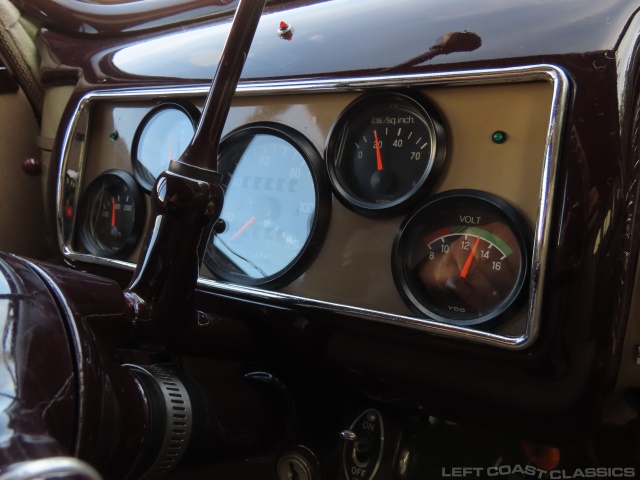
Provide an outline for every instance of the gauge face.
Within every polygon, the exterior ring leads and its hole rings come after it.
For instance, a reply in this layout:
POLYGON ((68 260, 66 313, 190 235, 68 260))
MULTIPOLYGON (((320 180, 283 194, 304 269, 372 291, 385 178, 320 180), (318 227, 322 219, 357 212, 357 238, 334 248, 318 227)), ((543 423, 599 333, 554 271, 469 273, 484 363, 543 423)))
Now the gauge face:
POLYGON ((284 127, 261 124, 244 128, 230 135, 222 144, 217 169, 223 175, 224 203, 220 218, 225 224, 224 232, 212 235, 205 262, 209 269, 219 277, 226 280, 250 285, 273 284, 285 284, 295 278, 315 250, 326 228, 330 204, 327 185, 320 174, 322 167, 319 155, 306 139, 293 130, 284 127))
POLYGON ((132 162, 135 178, 143 189, 149 193, 158 175, 167 169, 171 160, 178 159, 189 144, 194 134, 200 114, 196 107, 188 103, 168 102, 159 105, 150 111, 144 118, 138 128, 134 137, 132 149, 132 162))
POLYGON ((394 245, 394 278, 404 298, 413 309, 436 320, 461 325, 474 325, 497 319, 505 319, 518 305, 529 272, 529 233, 525 223, 516 210, 500 199, 487 193, 470 190, 459 190, 436 196, 407 218, 401 227, 394 245))
POLYGON ((413 205, 425 195, 433 185, 444 162, 445 148, 444 130, 435 113, 429 112, 413 98, 397 94, 376 94, 362 97, 347 108, 333 128, 327 148, 327 163, 331 180, 338 198, 345 206, 358 213, 369 216, 397 214, 413 205))
POLYGON ((80 239, 87 250, 97 256, 116 258, 121 258, 129 254, 139 239, 144 219, 144 205, 142 201, 140 192, 133 177, 124 171, 116 170, 111 170, 99 176, 88 186, 83 195, 81 206, 81 220, 80 239))

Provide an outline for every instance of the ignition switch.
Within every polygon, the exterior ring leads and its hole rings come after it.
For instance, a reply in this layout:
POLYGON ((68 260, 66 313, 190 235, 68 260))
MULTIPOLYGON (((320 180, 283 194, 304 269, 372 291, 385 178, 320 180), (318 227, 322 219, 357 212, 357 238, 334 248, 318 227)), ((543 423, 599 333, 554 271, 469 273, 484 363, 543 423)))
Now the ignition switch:
POLYGON ((277 471, 279 480, 317 480, 320 478, 319 463, 314 453, 306 447, 300 445, 291 450, 284 453, 280 458, 277 465, 277 471))
POLYGON ((354 421, 348 429, 340 432, 340 436, 345 442, 343 450, 343 464, 346 476, 350 480, 372 480, 378 471, 383 451, 384 441, 384 429, 382 416, 376 409, 368 409, 361 413, 354 421))

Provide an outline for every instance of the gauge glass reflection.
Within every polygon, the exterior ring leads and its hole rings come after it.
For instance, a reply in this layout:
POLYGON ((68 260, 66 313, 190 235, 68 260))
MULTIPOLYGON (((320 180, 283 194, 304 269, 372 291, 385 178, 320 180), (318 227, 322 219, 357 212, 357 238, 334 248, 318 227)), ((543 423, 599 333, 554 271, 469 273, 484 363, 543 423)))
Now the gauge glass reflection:
POLYGON ((471 325, 494 319, 510 309, 522 290, 528 268, 526 238, 524 223, 515 211, 504 202, 483 192, 476 192, 471 195, 467 193, 436 198, 409 218, 402 228, 397 244, 400 260, 395 266, 394 274, 405 296, 413 306, 433 318, 451 323, 471 325))
POLYGON ((140 124, 134 138, 132 153, 132 161, 135 177, 141 187, 147 191, 151 190, 157 177, 169 167, 170 161, 178 159, 189 144, 194 134, 198 119, 200 114, 197 108, 189 104, 171 102, 162 104, 150 111, 140 124))
POLYGON ((282 131, 255 127, 243 131, 224 142, 217 169, 223 175, 224 203, 220 218, 225 224, 225 231, 213 235, 206 261, 207 266, 218 276, 227 280, 254 285, 268 283, 280 278, 286 273, 291 273, 292 267, 299 261, 309 244, 316 226, 320 208, 314 164, 319 164, 319 157, 301 136, 291 137, 295 133, 289 132, 286 136, 282 131))

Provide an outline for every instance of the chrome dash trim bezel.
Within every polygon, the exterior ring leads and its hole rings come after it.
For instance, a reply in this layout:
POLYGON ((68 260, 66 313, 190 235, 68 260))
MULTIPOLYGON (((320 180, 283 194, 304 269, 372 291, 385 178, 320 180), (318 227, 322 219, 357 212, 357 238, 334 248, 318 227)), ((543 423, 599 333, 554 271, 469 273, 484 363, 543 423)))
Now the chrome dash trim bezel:
MULTIPOLYGON (((330 91, 334 93, 410 87, 486 85, 495 84, 546 81, 552 84, 553 90, 541 179, 538 215, 535 227, 530 278, 527 327, 521 336, 509 336, 441 323, 424 318, 396 314, 309 298, 202 278, 198 282, 198 286, 210 292, 253 302, 262 302, 304 312, 326 311, 331 313, 424 331, 440 336, 513 350, 521 350, 530 347, 539 336, 542 311, 543 289, 551 228, 550 222, 554 201, 557 170, 569 97, 570 83, 568 76, 560 67, 549 64, 532 65, 506 68, 403 75, 384 75, 360 77, 264 81, 246 81, 239 84, 235 94, 240 97, 314 93, 330 91)), ((82 115, 87 115, 92 105, 99 100, 137 100, 205 96, 210 85, 175 86, 175 87, 119 89, 89 92, 79 100, 61 143, 62 160, 58 172, 57 211, 58 243, 65 259, 71 262, 82 262, 133 271, 136 265, 123 261, 96 257, 74 251, 70 242, 64 239, 64 174, 67 170, 72 136, 82 115)), ((81 158, 76 166, 81 175, 85 158, 81 158)), ((75 199, 79 198, 80 186, 80 180, 76 184, 75 199)), ((75 233, 72 229, 68 239, 73 239, 75 233)))

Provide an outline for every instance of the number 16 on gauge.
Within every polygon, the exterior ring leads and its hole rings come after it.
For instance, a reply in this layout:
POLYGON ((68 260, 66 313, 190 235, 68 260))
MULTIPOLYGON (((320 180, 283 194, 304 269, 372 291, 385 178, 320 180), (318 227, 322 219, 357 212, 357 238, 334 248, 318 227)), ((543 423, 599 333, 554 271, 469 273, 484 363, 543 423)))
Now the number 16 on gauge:
POLYGON ((520 214, 504 200, 488 193, 474 190, 455 190, 435 196, 424 205, 408 216, 401 226, 394 243, 393 268, 394 279, 403 298, 414 311, 440 322, 461 325, 475 325, 509 318, 515 311, 523 298, 529 272, 531 236, 527 224, 520 214))

